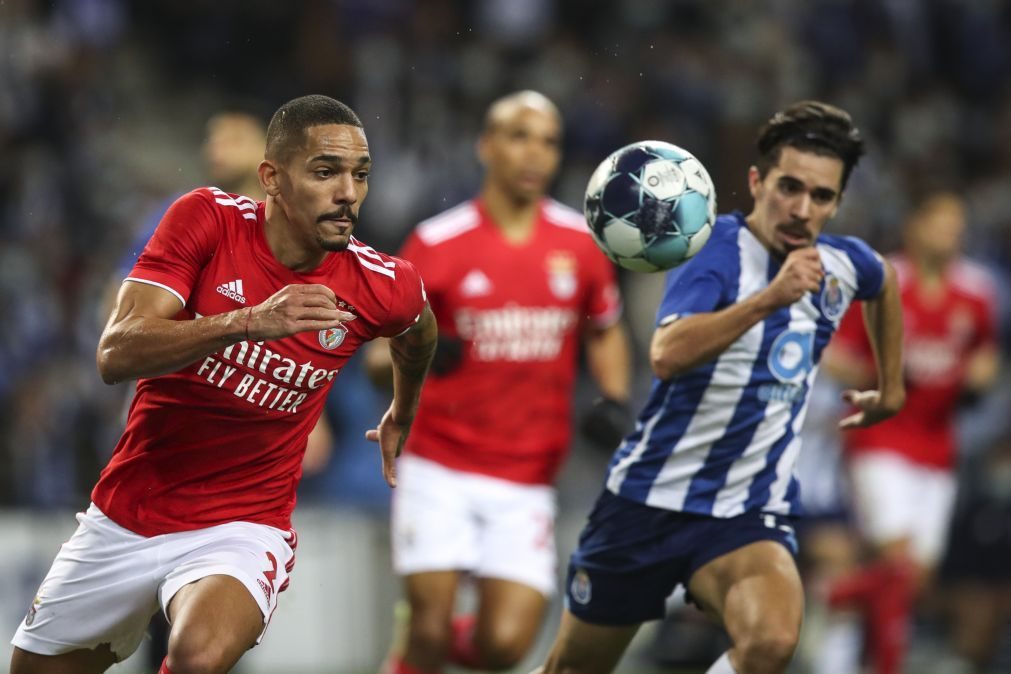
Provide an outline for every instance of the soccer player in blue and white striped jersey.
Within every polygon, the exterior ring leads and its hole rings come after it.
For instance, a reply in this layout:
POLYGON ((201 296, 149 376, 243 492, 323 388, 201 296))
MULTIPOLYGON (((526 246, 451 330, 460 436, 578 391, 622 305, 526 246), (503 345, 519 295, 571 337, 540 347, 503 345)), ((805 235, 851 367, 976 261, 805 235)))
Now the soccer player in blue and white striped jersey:
POLYGON ((747 174, 754 207, 748 215, 733 213, 719 217, 711 239, 697 256, 668 275, 649 353, 655 381, 635 428, 618 447, 608 469, 605 486, 582 533, 568 570, 566 608, 558 636, 544 668, 546 673, 606 674, 613 669, 641 622, 662 617, 666 598, 679 585, 686 586, 688 599, 724 625, 734 645, 708 670, 708 674, 774 674, 786 670, 798 640, 803 610, 803 590, 793 556, 797 550, 790 519, 798 513, 799 486, 792 472, 810 390, 823 350, 852 300, 864 300, 865 323, 877 359, 878 389, 843 393, 858 411, 840 422, 842 427, 868 426, 900 410, 905 396, 901 373, 901 309, 894 271, 884 259, 857 238, 821 234, 824 224, 835 214, 849 176, 864 149, 861 137, 846 111, 818 101, 801 101, 774 115, 759 132, 757 160, 747 174))

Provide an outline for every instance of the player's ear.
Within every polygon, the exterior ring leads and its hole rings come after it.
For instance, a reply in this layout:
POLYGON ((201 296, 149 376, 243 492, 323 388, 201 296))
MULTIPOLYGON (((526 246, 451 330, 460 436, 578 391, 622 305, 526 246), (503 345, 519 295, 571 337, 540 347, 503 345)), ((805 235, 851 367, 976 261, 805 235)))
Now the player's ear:
POLYGON ((759 197, 758 192, 761 186, 762 180, 761 176, 757 167, 753 165, 749 168, 748 177, 749 190, 752 197, 756 199, 759 197))
POLYGON ((278 196, 280 189, 277 169, 274 163, 270 160, 265 159, 258 165, 258 173, 259 181, 264 192, 268 195, 274 197, 278 196))
POLYGON ((490 150, 489 146, 488 133, 482 133, 475 143, 475 153, 481 165, 487 168, 490 150))

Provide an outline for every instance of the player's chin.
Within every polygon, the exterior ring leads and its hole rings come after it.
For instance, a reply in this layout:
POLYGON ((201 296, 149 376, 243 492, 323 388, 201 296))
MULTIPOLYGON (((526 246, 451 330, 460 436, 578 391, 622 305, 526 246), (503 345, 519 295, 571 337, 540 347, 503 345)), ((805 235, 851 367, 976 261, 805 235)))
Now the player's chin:
POLYGON ((347 249, 350 241, 350 233, 343 235, 336 235, 324 237, 319 237, 318 242, 323 249, 329 252, 341 252, 347 249))

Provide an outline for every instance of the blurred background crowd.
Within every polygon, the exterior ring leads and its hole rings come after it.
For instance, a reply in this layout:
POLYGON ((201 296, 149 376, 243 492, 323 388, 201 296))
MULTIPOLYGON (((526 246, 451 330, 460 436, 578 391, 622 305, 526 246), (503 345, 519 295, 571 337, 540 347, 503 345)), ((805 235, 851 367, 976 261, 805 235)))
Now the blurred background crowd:
MULTIPOLYGON (((861 235, 884 253, 897 248, 902 220, 913 201, 936 188, 957 192, 968 204, 967 251, 997 278, 1002 349, 1011 352, 1011 5, 1000 0, 622 0, 306 0, 302 2, 192 0, 177 2, 114 0, 0 0, 0 370, 0 506, 27 509, 81 509, 121 430, 126 387, 104 387, 96 373, 93 353, 106 316, 105 288, 137 251, 136 235, 173 195, 209 182, 202 150, 208 118, 221 109, 242 109, 266 119, 281 102, 305 93, 325 93, 351 104, 365 124, 375 164, 358 234, 376 248, 394 251, 414 223, 475 194, 480 174, 472 148, 488 102, 515 89, 537 88, 558 103, 566 124, 564 165, 554 191, 558 199, 578 208, 589 173, 604 156, 627 142, 654 137, 685 146, 700 158, 714 177, 721 211, 749 205, 745 178, 756 128, 775 109, 797 98, 821 98, 848 109, 868 139, 869 154, 854 174, 833 229, 861 235)), ((961 514, 971 511, 957 541, 969 537, 993 567, 982 579, 994 593, 1011 581, 1011 470, 1011 398, 1006 375, 992 394, 967 413, 963 431, 961 514)), ((327 409, 334 431, 330 451, 303 484, 300 503, 383 511, 387 503, 374 449, 362 440, 363 430, 377 418, 382 404, 354 364, 338 380, 327 409)), ((657 279, 625 274, 629 328, 640 343, 649 336, 657 279)), ((562 497, 585 503, 597 490, 604 458, 576 450, 562 482, 562 497)), ((831 437, 808 453, 808 458, 831 466, 831 437)), ((646 362, 641 356, 639 396, 645 395, 646 362)), ((1001 667, 999 639, 990 666, 1001 667)))

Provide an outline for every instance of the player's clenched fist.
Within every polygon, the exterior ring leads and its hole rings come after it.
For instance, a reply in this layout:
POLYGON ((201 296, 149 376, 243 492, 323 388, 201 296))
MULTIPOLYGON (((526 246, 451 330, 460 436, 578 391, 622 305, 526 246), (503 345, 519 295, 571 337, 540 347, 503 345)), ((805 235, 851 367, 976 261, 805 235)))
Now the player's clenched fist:
POLYGON ((271 340, 286 337, 300 332, 327 329, 335 326, 340 322, 354 320, 354 314, 338 309, 334 292, 326 286, 319 284, 293 284, 284 287, 262 303, 249 309, 246 318, 246 333, 249 339, 257 341, 271 340))
POLYGON ((772 295, 774 303, 778 306, 787 306, 801 299, 805 293, 810 292, 818 293, 824 276, 824 272, 820 256, 816 248, 808 247, 791 251, 787 256, 783 265, 769 286, 769 290, 772 295))

